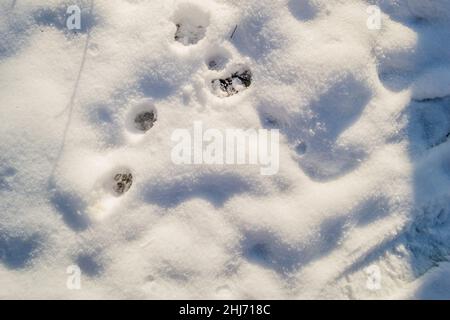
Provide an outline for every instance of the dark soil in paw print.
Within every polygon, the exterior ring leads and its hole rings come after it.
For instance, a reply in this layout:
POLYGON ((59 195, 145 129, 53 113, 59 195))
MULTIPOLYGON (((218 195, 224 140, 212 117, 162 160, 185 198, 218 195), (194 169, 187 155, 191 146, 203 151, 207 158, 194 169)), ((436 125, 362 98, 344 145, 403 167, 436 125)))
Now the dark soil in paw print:
POLYGON ((209 12, 205 11, 200 7, 192 3, 187 2, 179 4, 171 20, 176 25, 176 31, 174 36, 174 40, 186 46, 194 45, 201 41, 206 35, 210 20, 210 16, 209 12))
POLYGON ((296 153, 301 156, 305 154, 306 154, 307 150, 307 144, 303 141, 301 140, 296 143, 295 148, 296 153))
POLYGON ((157 121, 157 117, 153 111, 146 111, 139 113, 135 118, 134 122, 136 129, 140 130, 145 132, 151 129, 156 121, 157 121))
POLYGON ((114 176, 115 185, 114 183, 113 189, 116 195, 120 196, 127 192, 131 187, 133 182, 133 177, 131 173, 119 173, 114 176))
POLYGON ((236 94, 244 90, 250 86, 252 82, 252 75, 251 71, 245 68, 241 68, 240 70, 232 74, 230 77, 222 79, 216 79, 212 80, 212 86, 215 93, 220 97, 228 97, 236 94))

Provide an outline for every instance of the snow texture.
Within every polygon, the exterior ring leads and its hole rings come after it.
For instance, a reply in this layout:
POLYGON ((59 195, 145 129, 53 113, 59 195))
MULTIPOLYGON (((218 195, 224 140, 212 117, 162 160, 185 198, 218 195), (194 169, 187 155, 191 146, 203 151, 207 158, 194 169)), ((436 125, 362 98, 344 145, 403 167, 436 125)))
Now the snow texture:
POLYGON ((0 298, 139 299, 189 298, 328 299, 450 299, 449 265, 450 239, 450 0, 182 0, 176 1, 138 0, 0 0, 0 298), (177 166, 171 160, 171 133, 178 128, 190 128, 195 120, 210 128, 280 129, 280 173, 265 177, 253 166, 177 166), (81 30, 69 30, 66 26, 68 5, 81 7, 81 30), (76 265, 81 269, 81 289, 72 291, 67 287, 68 267, 76 265), (381 8, 381 30, 367 28, 369 5, 381 8), (368 268, 379 270, 379 288, 368 286, 368 268))

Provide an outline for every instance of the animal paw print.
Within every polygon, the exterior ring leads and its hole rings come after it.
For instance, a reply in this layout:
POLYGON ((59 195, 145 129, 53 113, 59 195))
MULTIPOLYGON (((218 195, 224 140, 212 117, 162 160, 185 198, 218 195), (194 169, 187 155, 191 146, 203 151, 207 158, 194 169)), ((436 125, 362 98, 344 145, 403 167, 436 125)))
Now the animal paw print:
POLYGON ((219 71, 223 70, 226 66, 228 62, 228 60, 227 58, 223 56, 218 55, 209 59, 207 63, 208 69, 214 71, 219 71))

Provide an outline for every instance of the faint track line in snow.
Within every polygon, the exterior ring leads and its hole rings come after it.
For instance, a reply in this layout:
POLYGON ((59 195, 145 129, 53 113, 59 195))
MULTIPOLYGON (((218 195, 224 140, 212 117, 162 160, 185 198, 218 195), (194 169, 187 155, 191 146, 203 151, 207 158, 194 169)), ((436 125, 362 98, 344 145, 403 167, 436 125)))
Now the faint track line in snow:
MULTIPOLYGON (((72 119, 75 99, 77 94, 81 77, 85 64, 88 47, 90 41, 91 35, 91 31, 92 30, 88 29, 80 66, 79 69, 72 94, 68 103, 65 109, 59 113, 56 117, 60 116, 68 111, 69 112, 66 124, 64 129, 60 147, 53 167, 49 179, 50 183, 53 179, 54 175, 62 155, 64 149, 69 127, 72 119)), ((93 12, 94 0, 90 0, 89 13, 90 15, 93 12)))

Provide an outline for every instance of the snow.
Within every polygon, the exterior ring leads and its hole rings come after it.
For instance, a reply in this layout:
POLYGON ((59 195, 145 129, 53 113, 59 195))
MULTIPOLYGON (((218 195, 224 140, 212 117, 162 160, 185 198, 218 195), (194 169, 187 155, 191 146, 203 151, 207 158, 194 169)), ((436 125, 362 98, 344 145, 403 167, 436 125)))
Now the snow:
POLYGON ((448 258, 450 247, 450 161, 448 135, 450 131, 450 2, 446 0, 195 0, 85 0, 64 1, 0 0, 0 263, 0 298, 143 299, 185 298, 236 299, 449 299, 448 258), (196 121, 211 129, 280 129, 280 165, 278 174, 266 176, 252 165, 176 165, 171 158, 173 130, 192 128, 196 121), (66 23, 68 5, 81 7, 82 30, 68 30, 66 23), (144 111, 154 113, 156 121, 145 131, 136 127, 136 116, 144 111), (368 28, 369 5, 381 8, 381 30, 368 28), (75 266, 81 270, 81 288, 73 288, 67 285, 75 266), (219 79, 230 79, 230 87, 225 91, 213 84, 219 79), (246 70, 251 74, 251 85, 234 75, 246 70), (128 185, 114 194, 120 180, 128 185))

